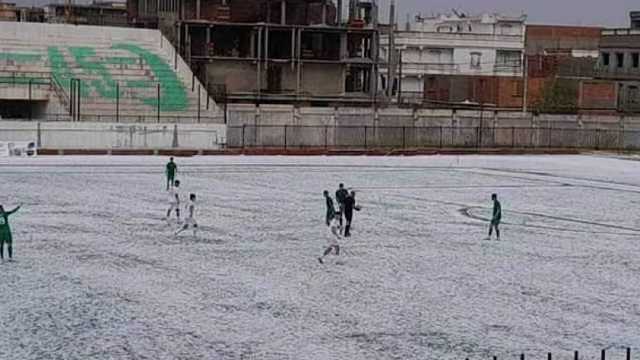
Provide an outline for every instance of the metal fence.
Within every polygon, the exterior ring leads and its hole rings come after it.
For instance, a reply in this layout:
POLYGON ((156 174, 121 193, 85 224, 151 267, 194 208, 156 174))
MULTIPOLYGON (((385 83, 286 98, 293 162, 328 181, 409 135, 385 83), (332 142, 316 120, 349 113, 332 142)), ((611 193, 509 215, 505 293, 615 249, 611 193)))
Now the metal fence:
POLYGON ((285 149, 308 148, 343 149, 383 149, 458 148, 552 148, 614 150, 640 150, 640 130, 607 129, 553 128, 527 127, 498 127, 494 128, 476 127, 416 127, 402 126, 390 127, 356 126, 304 126, 284 125, 280 126, 252 125, 228 126, 227 131, 227 146, 231 148, 272 148, 285 149))
MULTIPOLYGON (((199 117, 191 115, 170 115, 144 114, 129 115, 117 114, 81 114, 74 117, 67 113, 48 113, 38 117, 35 121, 54 122, 88 122, 111 123, 120 123, 127 124, 131 123, 164 124, 168 123, 177 124, 220 124, 224 122, 224 116, 213 117, 209 116, 201 116, 199 117)), ((18 118, 16 119, 3 119, 8 120, 23 121, 26 119, 18 118)))
MULTIPOLYGON (((600 351, 600 355, 599 360, 606 360, 612 358, 611 353, 616 353, 616 355, 623 355, 618 357, 612 357, 619 360, 632 360, 631 348, 627 347, 628 348, 608 349, 604 349, 600 351)), ((579 351, 573 351, 573 360, 579 360, 587 358, 597 359, 597 356, 593 356, 581 354, 579 351)), ((552 353, 548 352, 546 355, 546 360, 552 360, 555 358, 552 353)), ((526 360, 527 358, 524 353, 519 355, 519 360, 526 360)), ((491 360, 498 360, 498 356, 493 356, 491 360)), ((564 356, 564 358, 569 358, 568 356, 564 356)), ((469 360, 469 358, 464 359, 469 360)))

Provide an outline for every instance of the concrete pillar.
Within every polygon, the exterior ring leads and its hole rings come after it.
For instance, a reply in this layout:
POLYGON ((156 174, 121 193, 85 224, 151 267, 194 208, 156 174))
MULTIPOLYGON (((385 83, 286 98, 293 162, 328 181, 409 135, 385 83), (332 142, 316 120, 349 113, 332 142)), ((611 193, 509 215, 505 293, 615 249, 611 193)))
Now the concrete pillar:
POLYGON ((177 124, 174 125, 173 136, 172 146, 173 148, 177 148, 179 147, 178 136, 178 128, 177 124))
POLYGON ((201 16, 201 0, 196 0, 196 19, 198 19, 199 20, 201 16))
POLYGON ((297 29, 296 61, 297 65, 296 70, 296 96, 300 96, 299 95, 301 91, 302 71, 302 53, 301 46, 302 32, 302 28, 297 29))
POLYGON ((208 53, 209 47, 209 45, 211 41, 211 33, 212 27, 210 26, 205 29, 206 34, 205 32, 206 40, 204 46, 204 50, 205 56, 209 57, 209 51, 208 53))
POLYGON ((266 23, 271 23, 271 1, 269 0, 267 0, 267 19, 266 23))
POLYGON ((268 62, 269 58, 269 27, 265 27, 265 32, 264 57, 266 62, 268 62))
POLYGON ((257 34, 255 30, 256 29, 252 30, 250 40, 250 57, 255 58, 256 56, 256 51, 255 47, 256 43, 256 38, 257 34))
POLYGON ((348 33, 344 32, 340 34, 340 59, 342 60, 347 58, 348 57, 347 34, 348 33))
POLYGON ((262 28, 259 28, 257 34, 258 38, 257 49, 257 59, 256 63, 257 67, 256 92, 259 98, 260 95, 261 87, 262 86, 261 82, 262 74, 261 76, 262 70, 262 66, 261 68, 262 62, 262 28))
POLYGON ((296 51, 296 29, 292 27, 291 32, 291 70, 293 71, 295 67, 296 51))
POLYGON ((343 9, 343 0, 337 0, 337 24, 339 27, 342 23, 343 9))
POLYGON ((324 25, 328 24, 327 23, 327 5, 326 0, 323 0, 322 3, 322 18, 321 23, 324 25))
POLYGON ((281 0, 281 22, 280 20, 281 25, 286 25, 286 0, 281 0))
POLYGON ((185 25, 185 50, 184 54, 188 64, 191 65, 191 57, 192 53, 190 37, 190 29, 189 24, 185 25))

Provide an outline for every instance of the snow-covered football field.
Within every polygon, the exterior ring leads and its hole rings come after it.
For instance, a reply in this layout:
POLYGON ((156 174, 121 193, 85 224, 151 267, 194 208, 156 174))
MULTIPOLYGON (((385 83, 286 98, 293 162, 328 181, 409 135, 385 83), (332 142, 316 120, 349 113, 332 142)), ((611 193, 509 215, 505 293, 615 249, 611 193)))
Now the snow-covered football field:
POLYGON ((163 218, 167 205, 163 173, 166 157, 53 157, 0 159, 0 203, 10 209, 23 202, 23 209, 11 217, 16 261, 0 263, 0 359, 324 359, 465 359, 514 358, 521 353, 540 360, 552 351, 556 359, 571 359, 573 350, 595 359, 605 347, 612 358, 623 359, 624 348, 640 344, 640 162, 603 156, 440 156, 407 158, 345 157, 198 157, 177 159, 183 191, 197 193, 200 233, 194 238, 190 232, 176 238, 163 218), (343 242, 343 255, 322 265, 317 262, 329 234, 324 222, 324 188, 334 193, 339 181, 356 190, 362 210, 355 214, 352 238, 343 242), (485 241, 493 191, 498 193, 503 207, 502 241, 485 241))

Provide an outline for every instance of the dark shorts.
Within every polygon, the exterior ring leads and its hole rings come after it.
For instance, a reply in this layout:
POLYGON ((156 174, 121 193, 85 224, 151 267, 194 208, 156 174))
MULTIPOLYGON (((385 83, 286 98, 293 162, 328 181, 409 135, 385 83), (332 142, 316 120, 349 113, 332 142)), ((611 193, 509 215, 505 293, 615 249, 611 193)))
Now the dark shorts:
POLYGON ((12 242, 12 235, 10 234, 0 234, 0 244, 5 243, 11 244, 12 242))
POLYGON ((501 220, 502 219, 496 219, 491 221, 491 225, 492 225, 496 226, 500 224, 501 220))

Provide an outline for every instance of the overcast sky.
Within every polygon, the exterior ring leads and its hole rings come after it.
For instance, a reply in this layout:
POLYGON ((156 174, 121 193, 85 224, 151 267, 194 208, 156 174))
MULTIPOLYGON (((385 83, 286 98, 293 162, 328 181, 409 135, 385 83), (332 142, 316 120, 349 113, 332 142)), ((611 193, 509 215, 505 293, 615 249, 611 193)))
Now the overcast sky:
MULTIPOLYGON (((590 25, 612 27, 627 27, 629 23, 628 13, 632 10, 640 10, 640 0, 634 0, 396 0, 398 7, 398 20, 403 24, 406 20, 406 14, 414 15, 418 13, 429 16, 433 13, 450 12, 452 7, 473 14, 498 12, 510 15, 519 15, 523 13, 528 14, 528 23, 539 24, 549 24, 590 25)), ((51 3, 58 2, 63 4, 63 0, 9 0, 7 1, 26 5, 51 3)), ((377 0, 382 10, 383 19, 386 23, 390 0, 377 0)), ((75 0, 76 3, 88 3, 92 0, 75 0)), ((345 5, 349 0, 344 0, 345 5)))
MULTIPOLYGON (((415 14, 420 12, 424 15, 431 15, 432 13, 447 12, 453 7, 471 14, 476 14, 484 12, 497 12, 512 15, 519 15, 523 13, 528 15, 528 23, 543 24, 591 25, 613 27, 629 27, 629 10, 640 10, 640 1, 636 0, 395 0, 399 8, 398 20, 402 23, 406 21, 406 13, 415 14)), ((388 12, 390 0, 379 0, 380 6, 385 8, 384 14, 388 12)))

